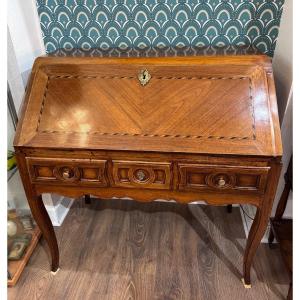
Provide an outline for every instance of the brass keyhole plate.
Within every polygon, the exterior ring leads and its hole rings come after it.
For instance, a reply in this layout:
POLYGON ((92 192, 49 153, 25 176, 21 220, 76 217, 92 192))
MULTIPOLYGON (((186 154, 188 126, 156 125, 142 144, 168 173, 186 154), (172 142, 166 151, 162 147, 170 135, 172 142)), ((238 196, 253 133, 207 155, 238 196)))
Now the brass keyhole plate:
POLYGON ((147 69, 143 69, 143 71, 142 69, 138 75, 138 78, 142 86, 144 86, 150 81, 151 77, 151 76, 147 69))

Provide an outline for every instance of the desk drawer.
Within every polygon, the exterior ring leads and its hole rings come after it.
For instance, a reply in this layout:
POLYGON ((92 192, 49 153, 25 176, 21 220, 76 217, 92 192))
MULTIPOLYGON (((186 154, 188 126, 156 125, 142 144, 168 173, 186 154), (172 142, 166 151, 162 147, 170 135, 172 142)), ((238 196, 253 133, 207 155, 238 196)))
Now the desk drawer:
POLYGON ((31 181, 34 183, 50 183, 70 185, 86 185, 103 186, 107 186, 107 181, 104 174, 106 164, 105 160, 76 159, 44 158, 35 158, 27 157, 26 159, 28 168, 30 175, 31 181))
POLYGON ((268 167, 240 166, 222 166, 216 165, 194 164, 178 164, 180 177, 179 180, 179 190, 204 190, 223 191, 221 192, 238 190, 239 191, 248 191, 260 193, 263 193, 265 189, 267 180, 267 176, 270 168, 268 167))
POLYGON ((171 163, 152 162, 130 161, 124 161, 112 160, 113 168, 112 166, 113 178, 113 186, 132 188, 161 189, 170 189, 171 183, 171 163))

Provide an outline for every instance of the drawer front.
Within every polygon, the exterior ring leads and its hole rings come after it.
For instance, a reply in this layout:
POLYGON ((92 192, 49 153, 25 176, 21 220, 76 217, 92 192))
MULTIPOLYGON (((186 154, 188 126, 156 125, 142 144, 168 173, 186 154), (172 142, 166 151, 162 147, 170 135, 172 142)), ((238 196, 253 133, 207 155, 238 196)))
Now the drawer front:
POLYGON ((150 162, 130 161, 124 161, 112 160, 113 180, 113 186, 132 188, 164 189, 170 189, 171 185, 171 163, 150 162))
POLYGON ((103 186, 107 186, 107 181, 104 174, 106 162, 105 160, 76 159, 40 158, 36 158, 26 157, 27 165, 30 175, 31 181, 34 183, 50 183, 72 185, 86 185, 103 186))
POLYGON ((270 168, 266 167, 238 166, 227 166, 192 164, 178 164, 180 174, 179 185, 179 190, 209 190, 226 192, 224 191, 246 191, 259 193, 263 193, 265 189, 267 180, 267 176, 270 168))

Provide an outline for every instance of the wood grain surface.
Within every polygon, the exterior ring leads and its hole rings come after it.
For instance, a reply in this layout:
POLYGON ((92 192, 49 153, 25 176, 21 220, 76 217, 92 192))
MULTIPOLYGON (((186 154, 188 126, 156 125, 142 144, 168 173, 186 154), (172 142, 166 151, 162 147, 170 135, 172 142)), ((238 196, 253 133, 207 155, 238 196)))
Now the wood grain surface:
POLYGON ((8 289, 8 300, 57 299, 146 300, 158 299, 162 300, 177 299, 195 300, 236 299, 250 300, 255 299, 283 299, 288 292, 289 280, 282 264, 278 250, 271 250, 265 245, 260 245, 254 261, 252 272, 255 288, 245 289, 241 283, 243 254, 246 242, 238 208, 233 208, 232 214, 228 214, 225 207, 215 207, 162 202, 140 203, 128 200, 92 201, 92 205, 85 205, 83 199, 75 202, 63 225, 56 232, 61 254, 64 258, 61 263, 61 270, 54 277, 49 271, 49 254, 44 239, 37 248, 16 287, 8 289))
POLYGON ((208 57, 196 57, 133 58, 59 57, 38 57, 34 64, 25 100, 25 107, 21 116, 14 145, 19 146, 76 149, 81 148, 115 150, 127 150, 198 153, 248 155, 281 156, 279 121, 276 114, 277 104, 273 99, 272 73, 270 59, 263 55, 248 56, 208 57), (138 77, 141 71, 147 69, 151 75, 151 80, 144 86, 140 84, 138 77))

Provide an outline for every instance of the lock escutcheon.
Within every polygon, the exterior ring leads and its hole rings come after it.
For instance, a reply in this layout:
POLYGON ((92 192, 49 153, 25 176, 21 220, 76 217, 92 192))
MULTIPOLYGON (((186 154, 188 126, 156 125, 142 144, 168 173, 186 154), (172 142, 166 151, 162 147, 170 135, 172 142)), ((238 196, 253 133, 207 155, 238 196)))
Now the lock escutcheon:
POLYGON ((142 69, 138 75, 138 78, 140 82, 141 85, 144 86, 150 81, 151 77, 151 76, 147 69, 143 69, 143 71, 142 69))

